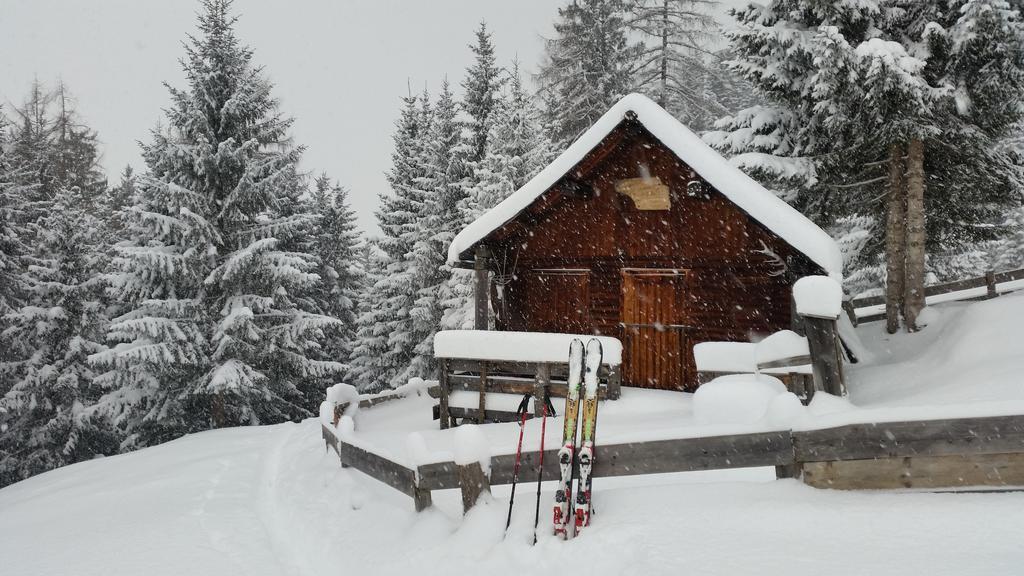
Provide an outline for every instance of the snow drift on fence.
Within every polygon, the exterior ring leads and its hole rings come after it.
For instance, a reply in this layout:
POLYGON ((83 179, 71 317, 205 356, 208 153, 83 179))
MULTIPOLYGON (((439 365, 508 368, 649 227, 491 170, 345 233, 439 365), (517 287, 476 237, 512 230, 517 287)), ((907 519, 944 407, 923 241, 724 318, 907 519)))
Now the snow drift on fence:
POLYGON ((573 339, 579 339, 585 342, 595 337, 602 343, 604 364, 612 366, 621 365, 622 349, 621 341, 613 337, 554 333, 491 331, 473 330, 439 331, 434 337, 434 355, 438 358, 448 358, 503 361, 566 363, 568 356, 569 346, 573 339))

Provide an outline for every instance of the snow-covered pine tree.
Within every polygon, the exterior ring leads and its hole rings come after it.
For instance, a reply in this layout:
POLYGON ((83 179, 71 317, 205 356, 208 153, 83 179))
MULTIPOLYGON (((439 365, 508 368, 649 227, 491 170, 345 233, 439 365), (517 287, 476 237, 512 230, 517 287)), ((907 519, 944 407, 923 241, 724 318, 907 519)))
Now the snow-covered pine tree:
MULTIPOLYGON (((20 166, 9 145, 10 127, 6 116, 0 107, 0 318, 22 304, 22 274, 24 270, 23 256, 26 252, 29 239, 29 233, 24 212, 24 203, 30 192, 25 169, 20 166)), ((0 346, 0 361, 4 358, 8 346, 0 346)), ((0 395, 4 392, 4 386, 0 384, 0 395)), ((4 324, 0 319, 0 333, 4 324)))
POLYGON ((323 314, 342 320, 340 324, 329 332, 324 347, 324 357, 347 365, 350 361, 356 333, 357 301, 363 288, 364 277, 363 272, 357 261, 361 240, 356 224, 356 216, 349 204, 349 191, 336 183, 332 183, 325 173, 316 178, 312 192, 313 209, 319 217, 318 225, 314 229, 314 250, 318 260, 320 281, 318 297, 323 314))
POLYGON ((873 218, 871 237, 847 276, 855 278, 857 265, 873 266, 889 230, 902 231, 899 239, 889 233, 889 304, 904 311, 909 329, 914 329, 916 312, 923 305, 924 251, 987 238, 1000 227, 991 225, 998 209, 1012 203, 1016 169, 994 144, 1020 109, 1021 33, 1016 16, 999 0, 906 3, 895 0, 879 3, 815 2, 802 0, 750 7, 735 14, 740 26, 729 34, 735 55, 732 67, 758 88, 768 104, 741 112, 723 123, 724 131, 710 134, 707 139, 770 184, 788 191, 788 199, 825 227, 845 216, 861 215, 873 218), (925 211, 943 217, 924 219, 925 211), (985 108, 992 108, 991 117, 983 119, 985 108))
MULTIPOLYGON (((462 86, 465 92, 461 108, 466 116, 460 121, 464 126, 459 144, 455 147, 450 165, 450 173, 459 175, 461 195, 457 205, 458 216, 462 222, 453 221, 452 236, 479 215, 479 209, 474 207, 473 197, 480 182, 479 171, 491 145, 490 139, 498 110, 501 106, 501 93, 507 79, 504 73, 496 64, 490 36, 483 24, 477 34, 477 44, 469 46, 475 55, 474 63, 467 70, 462 86)), ((467 315, 473 288, 472 273, 461 269, 450 269, 449 278, 440 288, 439 298, 443 308, 441 326, 446 329, 473 328, 472 317, 467 315)), ((441 250, 446 258, 447 248, 446 244, 441 250)))
POLYGON ((118 184, 110 188, 106 198, 105 208, 105 219, 109 233, 114 240, 111 244, 121 239, 120 236, 124 228, 124 223, 128 212, 135 201, 136 185, 137 176, 130 165, 126 165, 120 176, 118 184))
POLYGON ((361 390, 379 391, 402 383, 400 379, 412 360, 416 344, 413 340, 410 312, 417 297, 412 255, 415 242, 421 232, 420 219, 423 213, 423 195, 421 187, 428 166, 423 162, 432 114, 431 105, 412 94, 403 99, 403 108, 393 139, 392 166, 387 175, 391 191, 381 195, 381 205, 376 214, 382 235, 375 243, 379 250, 372 259, 374 271, 363 298, 367 309, 358 319, 357 344, 353 352, 350 377, 361 390))
MULTIPOLYGON (((517 61, 508 72, 508 80, 494 113, 494 121, 488 136, 488 150, 484 159, 475 166, 474 176, 477 181, 465 201, 462 211, 467 223, 478 218, 524 185, 550 162, 554 155, 554 149, 545 132, 540 111, 524 85, 517 61)), ((472 299, 472 282, 469 271, 457 271, 443 289, 440 297, 445 303, 445 315, 441 326, 446 329, 472 329, 474 321, 472 299)), ((502 278, 496 278, 500 290, 502 278)), ((505 259, 511 273, 512 264, 505 259)))
POLYGON ((589 127, 620 98, 633 89, 632 71, 636 68, 640 47, 630 41, 626 21, 625 0, 574 0, 568 5, 558 9, 558 20, 554 23, 555 37, 546 41, 545 54, 537 77, 541 99, 545 104, 545 118, 551 139, 559 149, 564 148, 589 127))
MULTIPOLYGON (((464 222, 461 206, 465 197, 463 171, 467 159, 460 152, 462 127, 457 117, 458 108, 448 82, 444 79, 433 113, 432 121, 421 152, 427 165, 419 182, 423 195, 423 212, 419 224, 418 237, 413 247, 414 286, 418 287, 416 300, 410 312, 414 349, 414 355, 407 369, 399 378, 402 382, 411 377, 430 377, 434 374, 433 337, 441 326, 447 289, 453 276, 453 269, 446 264, 447 248, 464 222)), ((469 115, 470 152, 478 140, 474 127, 493 123, 494 109, 489 109, 482 118, 469 115)), ((478 35, 482 44, 487 39, 482 28, 478 35)), ((474 98, 483 101, 478 93, 474 98)))
POLYGON ((641 39, 637 64, 633 73, 633 84, 638 91, 646 93, 682 122, 697 131, 710 128, 714 120, 736 109, 726 109, 717 99, 712 82, 721 70, 716 67, 711 50, 711 44, 720 28, 710 12, 718 5, 717 0, 626 0, 626 25, 641 39))
POLYGON ((347 381, 362 391, 379 391, 386 388, 391 378, 397 371, 394 366, 385 365, 382 360, 387 350, 387 328, 384 315, 377 313, 384 299, 384 295, 377 293, 374 289, 382 279, 390 262, 390 257, 381 247, 382 237, 367 238, 365 249, 361 255, 361 268, 365 276, 362 292, 358 293, 357 308, 356 335, 352 349, 352 358, 346 375, 347 381))
POLYGON ((105 251, 102 222, 81 207, 89 201, 76 186, 59 190, 48 215, 40 222, 35 237, 37 242, 25 279, 27 303, 5 315, 3 339, 15 354, 16 360, 1 363, 0 371, 13 385, 0 399, 0 411, 6 430, 0 437, 0 486, 64 465, 119 451, 120 437, 105 418, 91 410, 102 392, 94 382, 94 371, 87 361, 88 355, 102 351, 105 347, 102 343, 107 324, 103 280, 95 273, 104 267, 105 251))
POLYGON ((105 191, 106 182, 98 161, 98 141, 95 131, 88 127, 76 111, 69 91, 61 82, 55 90, 49 90, 37 80, 32 85, 23 105, 14 109, 18 124, 11 141, 11 152, 14 161, 33 185, 27 199, 26 210, 30 219, 35 220, 46 216, 62 189, 76 187, 80 190, 82 205, 77 209, 84 209, 94 214, 98 213, 97 205, 105 191))
POLYGON ((271 85, 235 33, 230 0, 203 0, 198 22, 199 34, 188 42, 183 66, 188 85, 186 89, 171 88, 166 130, 155 130, 142 151, 148 171, 137 179, 136 202, 128 216, 129 240, 118 245, 111 281, 114 293, 131 307, 111 324, 109 339, 119 344, 90 358, 108 371, 98 378, 110 391, 102 405, 132 434, 128 444, 151 444, 190 432, 219 426, 276 422, 308 415, 312 407, 299 405, 301 388, 341 371, 340 363, 318 360, 324 330, 340 321, 312 311, 316 287, 315 256, 296 249, 314 217, 295 207, 299 150, 291 146, 288 133, 291 122, 278 112, 271 85))
POLYGON ((467 116, 463 121, 465 128, 469 133, 465 142, 467 149, 460 152, 465 161, 469 163, 478 162, 485 156, 487 148, 487 137, 493 122, 492 117, 503 82, 501 67, 497 67, 491 33, 487 31, 486 23, 482 21, 476 33, 476 43, 469 46, 474 55, 474 62, 466 71, 466 75, 462 83, 464 95, 461 107, 467 116))

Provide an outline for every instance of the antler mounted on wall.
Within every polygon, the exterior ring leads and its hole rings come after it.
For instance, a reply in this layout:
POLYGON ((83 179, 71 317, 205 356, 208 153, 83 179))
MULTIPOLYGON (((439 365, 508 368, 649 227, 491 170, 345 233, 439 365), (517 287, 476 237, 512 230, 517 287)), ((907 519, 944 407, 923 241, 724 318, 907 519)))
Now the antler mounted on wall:
POLYGON ((762 249, 754 250, 755 253, 764 255, 765 261, 770 268, 769 275, 774 277, 783 275, 787 272, 788 268, 784 258, 770 248, 763 240, 759 240, 762 249))

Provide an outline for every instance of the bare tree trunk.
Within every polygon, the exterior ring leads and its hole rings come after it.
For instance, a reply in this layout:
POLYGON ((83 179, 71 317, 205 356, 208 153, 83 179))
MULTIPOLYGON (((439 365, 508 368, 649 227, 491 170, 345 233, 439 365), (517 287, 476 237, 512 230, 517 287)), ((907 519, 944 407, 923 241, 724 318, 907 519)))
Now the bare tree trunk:
POLYGON ((918 330, 917 319, 921 311, 925 306, 924 280, 925 262, 925 224, 924 201, 925 186, 924 173, 924 142, 918 138, 908 142, 906 187, 907 191, 906 208, 906 241, 907 245, 904 305, 904 315, 907 331, 914 332, 918 330))
POLYGON ((663 108, 667 107, 668 95, 667 81, 668 71, 668 52, 669 10, 669 0, 663 0, 663 5, 661 39, 660 86, 658 104, 663 108))
POLYGON ((906 252, 905 223, 906 219, 905 206, 905 190, 903 185, 904 163, 904 147, 901 142, 890 145, 889 158, 889 169, 887 185, 886 259, 887 280, 886 285, 886 328, 888 333, 895 333, 899 328, 904 293, 906 252))

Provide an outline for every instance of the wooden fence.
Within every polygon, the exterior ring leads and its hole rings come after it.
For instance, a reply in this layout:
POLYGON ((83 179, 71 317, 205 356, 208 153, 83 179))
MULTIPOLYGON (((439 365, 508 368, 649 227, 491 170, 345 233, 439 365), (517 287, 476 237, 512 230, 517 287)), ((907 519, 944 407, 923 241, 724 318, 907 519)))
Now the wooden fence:
MULTIPOLYGON (((1020 280, 1024 280, 1024 269, 1010 271, 1000 272, 988 271, 985 275, 952 282, 937 284, 925 287, 925 293, 926 297, 934 296, 982 288, 986 289, 984 294, 953 299, 957 301, 974 301, 991 299, 999 295, 999 284, 1020 280)), ((854 299, 849 303, 853 310, 862 308, 881 305, 885 304, 885 295, 874 296, 854 299)), ((885 314, 884 310, 878 313, 867 314, 857 318, 857 322, 870 322, 885 319, 885 314)), ((1009 292, 1014 290, 1004 290, 1003 293, 1009 292)))
MULTIPOLYGON (((722 436, 672 439, 604 445, 598 445, 593 472, 594 478, 736 468, 775 466, 779 477, 800 477, 811 486, 848 489, 916 487, 929 488, 978 485, 1024 486, 1024 415, 974 418, 857 424, 807 431, 785 430, 722 436)), ((343 464, 361 471, 412 497, 418 512, 431 504, 431 491, 460 488, 467 508, 488 486, 511 483, 515 456, 511 454, 492 457, 489 479, 467 483, 466 478, 480 478, 451 461, 421 465, 412 469, 340 440, 331 427, 323 426, 323 439, 336 450, 343 464)), ((558 480, 557 447, 544 452, 543 480, 558 480)), ((536 479, 539 451, 523 453, 520 478, 536 479)))
MULTIPOLYGON (((437 389, 438 404, 435 413, 442 429, 452 426, 456 419, 471 419, 478 423, 515 420, 517 416, 514 412, 494 410, 487 406, 487 395, 497 393, 520 395, 530 393, 540 399, 546 389, 551 398, 564 398, 567 393, 568 366, 566 362, 528 362, 494 361, 474 359, 439 358, 439 385, 437 389), (479 392, 478 405, 471 408, 450 406, 450 394, 459 390, 479 392)), ((621 391, 620 367, 602 364, 598 372, 599 383, 598 397, 603 400, 614 400, 619 398, 621 391)), ((534 402, 534 416, 540 416, 542 407, 541 402, 534 402)))

